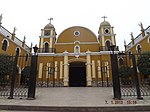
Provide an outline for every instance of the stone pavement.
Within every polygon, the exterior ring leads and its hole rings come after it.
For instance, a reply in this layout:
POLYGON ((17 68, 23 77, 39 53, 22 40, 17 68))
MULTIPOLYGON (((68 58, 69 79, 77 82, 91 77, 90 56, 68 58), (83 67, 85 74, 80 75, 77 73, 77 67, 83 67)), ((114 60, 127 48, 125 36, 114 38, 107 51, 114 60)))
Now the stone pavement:
POLYGON ((36 91, 36 99, 34 100, 18 99, 20 98, 10 99, 12 100, 2 97, 0 97, 0 109, 5 109, 5 105, 6 106, 7 106, 6 108, 15 106, 20 106, 19 108, 26 107, 28 108, 32 106, 33 107, 56 107, 91 107, 89 108, 96 107, 130 107, 134 106, 136 107, 145 106, 149 108, 150 104, 150 97, 145 97, 144 100, 137 100, 137 99, 133 97, 123 98, 123 100, 113 100, 113 91, 112 87, 58 87, 52 88, 54 87, 51 87, 47 88, 37 88, 36 91))

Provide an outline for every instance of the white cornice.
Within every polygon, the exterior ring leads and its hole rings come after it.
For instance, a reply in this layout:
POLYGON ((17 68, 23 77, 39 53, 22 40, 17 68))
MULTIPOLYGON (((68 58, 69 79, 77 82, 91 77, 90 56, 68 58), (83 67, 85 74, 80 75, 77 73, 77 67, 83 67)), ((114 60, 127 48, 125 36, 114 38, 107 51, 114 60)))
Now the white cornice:
MULTIPOLYGON (((63 56, 66 54, 62 53, 38 53, 38 56, 63 56)), ((105 55, 112 54, 112 51, 103 51, 99 52, 90 52, 90 55, 105 55)), ((81 52, 83 53, 80 53, 77 55, 81 56, 85 56, 88 54, 85 52, 81 52)), ((77 53, 68 53, 68 56, 75 56, 76 54, 77 53)), ((114 54, 118 54, 120 52, 118 51, 114 51, 114 54)))
POLYGON ((117 34, 98 34, 101 36, 115 36, 117 34))
POLYGON ((39 38, 53 38, 55 36, 39 36, 39 38))
MULTIPOLYGON (((99 44, 99 42, 81 42, 78 44, 99 44)), ((57 43, 54 45, 63 45, 72 44, 76 44, 74 42, 72 43, 57 43)))

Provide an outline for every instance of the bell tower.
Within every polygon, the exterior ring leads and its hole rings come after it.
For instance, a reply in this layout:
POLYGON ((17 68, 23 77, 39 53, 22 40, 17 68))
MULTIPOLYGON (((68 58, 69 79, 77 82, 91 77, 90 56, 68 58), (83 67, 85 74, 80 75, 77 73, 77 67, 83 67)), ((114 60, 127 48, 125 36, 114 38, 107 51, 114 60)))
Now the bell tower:
POLYGON ((55 28, 51 23, 51 20, 53 20, 53 18, 49 18, 51 19, 47 19, 50 20, 50 22, 43 28, 45 29, 41 29, 41 33, 39 45, 40 51, 42 53, 50 53, 55 52, 55 48, 54 44, 56 39, 56 33, 55 28))
POLYGON ((110 47, 111 45, 115 45, 116 46, 115 34, 114 33, 113 28, 108 21, 105 21, 105 19, 108 17, 105 16, 101 18, 104 18, 104 21, 100 24, 100 25, 98 33, 98 37, 100 44, 100 50, 105 51, 106 50, 107 51, 111 50, 110 47))

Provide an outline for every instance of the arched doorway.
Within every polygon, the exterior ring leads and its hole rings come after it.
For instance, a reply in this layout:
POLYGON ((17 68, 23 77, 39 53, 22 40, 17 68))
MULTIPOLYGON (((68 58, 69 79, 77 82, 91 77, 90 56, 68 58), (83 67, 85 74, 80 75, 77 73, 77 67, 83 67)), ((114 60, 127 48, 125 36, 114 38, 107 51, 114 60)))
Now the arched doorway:
POLYGON ((85 63, 83 62, 72 62, 74 63, 70 63, 69 74, 69 87, 86 87, 86 70, 85 63))

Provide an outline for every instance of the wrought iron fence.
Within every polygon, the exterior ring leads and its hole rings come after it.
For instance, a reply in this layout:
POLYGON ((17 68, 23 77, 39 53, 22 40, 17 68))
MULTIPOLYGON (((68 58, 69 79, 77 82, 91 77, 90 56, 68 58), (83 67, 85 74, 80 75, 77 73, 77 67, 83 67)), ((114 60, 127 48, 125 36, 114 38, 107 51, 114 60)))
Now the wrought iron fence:
MULTIPOLYGON (((99 49, 99 51, 111 51, 111 47, 104 46, 100 46, 99 49)), ((117 51, 119 51, 119 46, 115 46, 114 50, 117 51)))
POLYGON ((108 66, 101 66, 100 69, 97 67, 97 72, 100 72, 96 74, 98 75, 96 76, 97 78, 96 79, 92 79, 92 86, 97 87, 112 87, 112 80, 110 79, 110 75, 109 75, 111 70, 110 67, 110 65, 106 65, 108 66))
MULTIPOLYGON (((26 72, 31 72, 29 71, 25 71, 26 67, 31 65, 30 64, 31 56, 19 56, 17 57, 18 59, 17 64, 17 68, 15 72, 15 80, 14 89, 13 96, 16 97, 27 97, 28 93, 28 80, 29 73, 23 73, 23 71, 26 72), (27 74, 28 76, 26 76, 27 74)), ((15 58, 15 56, 5 56, 6 60, 4 60, 8 63, 10 62, 13 64, 11 65, 7 68, 7 70, 9 74, 5 75, 7 74, 1 74, 1 78, 2 80, 0 82, 0 96, 5 96, 9 97, 10 95, 11 88, 12 84, 11 86, 13 75, 13 70, 16 56, 15 58)), ((3 57, 1 56, 0 56, 1 59, 3 57)), ((2 66, 5 66, 6 62, 5 64, 2 66)))
POLYGON ((61 79, 60 81, 58 77, 56 80, 55 76, 55 72, 57 72, 59 75, 59 72, 54 70, 56 69, 55 68, 53 63, 49 63, 51 64, 51 67, 47 65, 44 65, 43 67, 42 76, 41 80, 37 81, 37 87, 63 87, 63 82, 61 79))
POLYGON ((121 95, 126 97, 127 96, 137 96, 138 99, 139 97, 139 99, 143 97, 144 96, 150 96, 150 82, 149 82, 150 80, 148 76, 146 81, 143 74, 142 76, 142 73, 138 70, 137 61, 140 55, 138 54, 119 54, 118 57, 120 59, 122 58, 124 62, 123 63, 119 63, 118 61, 119 71, 120 81, 121 95), (124 67, 122 70, 121 66, 125 66, 124 67), (126 68, 129 67, 128 69, 126 68), (130 75, 129 73, 130 70, 130 75))
POLYGON ((17 56, 0 55, 0 59, 2 59, 4 60, 4 64, 1 60, 0 69, 1 67, 0 78, 0 96, 4 97, 8 97, 9 99, 13 99, 13 97, 17 97, 21 98, 26 97, 31 98, 30 95, 33 94, 33 98, 35 94, 31 93, 33 91, 34 93, 34 90, 32 90, 36 88, 30 89, 35 85, 33 84, 37 82, 32 79, 35 79, 36 75, 35 75, 37 71, 36 67, 37 65, 37 58, 36 56, 32 56, 32 57, 29 55, 23 56, 19 56, 19 52, 17 50, 16 55, 17 56), (34 70, 35 74, 33 72, 34 70), (33 76, 34 74, 34 78, 33 76), (6 66, 8 67, 5 67, 6 66))
POLYGON ((44 48, 39 48, 38 51, 38 53, 55 53, 56 51, 56 49, 54 48, 46 48, 48 49, 44 48))

